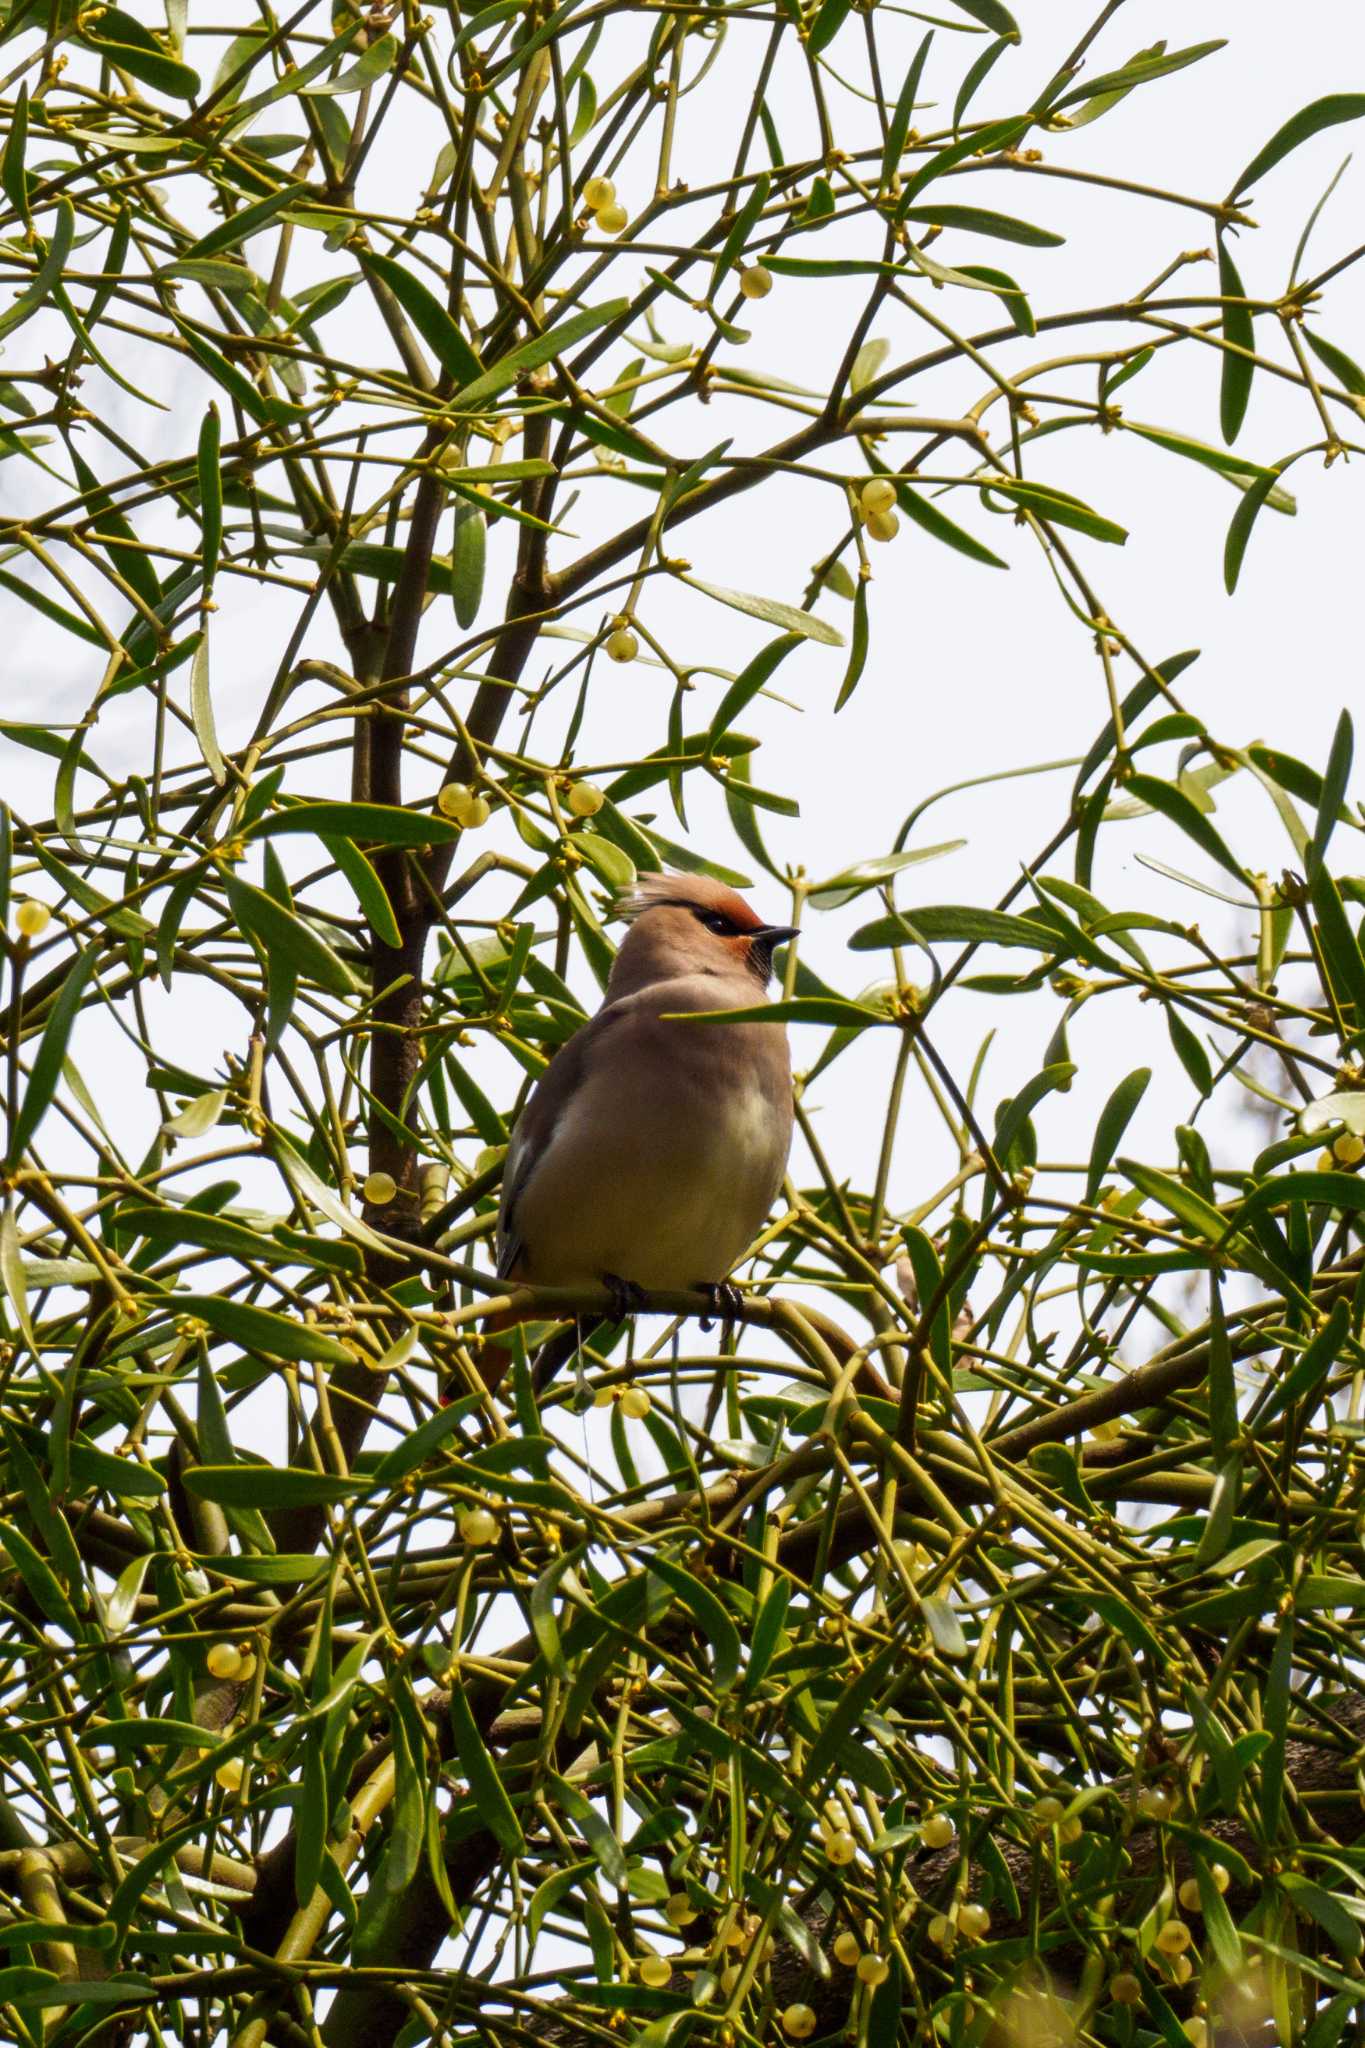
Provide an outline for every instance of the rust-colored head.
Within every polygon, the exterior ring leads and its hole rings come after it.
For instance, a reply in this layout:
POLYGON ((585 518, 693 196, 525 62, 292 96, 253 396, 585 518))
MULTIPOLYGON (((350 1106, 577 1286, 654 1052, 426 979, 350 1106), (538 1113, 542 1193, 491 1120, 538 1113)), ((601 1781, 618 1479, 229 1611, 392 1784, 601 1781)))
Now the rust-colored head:
POLYGON ((794 934, 794 928, 765 924, 744 898, 727 886, 705 876, 662 873, 640 875, 633 891, 618 903, 618 910, 633 925, 619 950, 608 992, 614 997, 657 981, 689 975, 736 976, 747 973, 765 985, 771 974, 773 949, 794 934))

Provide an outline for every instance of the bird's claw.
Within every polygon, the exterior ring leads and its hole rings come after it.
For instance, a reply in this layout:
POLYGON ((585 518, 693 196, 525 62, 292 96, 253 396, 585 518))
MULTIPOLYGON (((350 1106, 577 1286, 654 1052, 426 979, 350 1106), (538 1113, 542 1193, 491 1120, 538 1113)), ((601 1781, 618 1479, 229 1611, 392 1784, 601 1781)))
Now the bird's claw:
POLYGON ((731 1324, 737 1321, 741 1312, 743 1299, 742 1292, 736 1284, 730 1281, 698 1283, 698 1290, 708 1298, 711 1313, 701 1319, 701 1329, 708 1332, 712 1325, 712 1316, 719 1316, 723 1324, 731 1324))
POLYGON ((603 1273, 602 1281, 610 1297, 613 1316, 616 1321, 621 1322, 642 1310, 645 1304, 645 1292, 636 1284, 612 1273, 603 1273))

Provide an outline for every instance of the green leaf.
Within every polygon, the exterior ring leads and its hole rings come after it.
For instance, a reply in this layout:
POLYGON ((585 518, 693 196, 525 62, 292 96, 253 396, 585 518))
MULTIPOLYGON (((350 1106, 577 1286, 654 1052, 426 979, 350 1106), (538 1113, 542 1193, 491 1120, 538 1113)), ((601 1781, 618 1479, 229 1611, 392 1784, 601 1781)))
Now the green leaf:
POLYGON ((686 585, 740 612, 781 628, 784 632, 832 646, 844 646, 844 638, 835 628, 817 616, 775 600, 711 584, 687 575, 680 575, 679 580, 686 585))
POLYGON ((1126 795, 1166 817, 1196 843, 1209 857, 1244 884, 1247 876, 1217 832, 1183 789, 1172 784, 1142 775, 1132 775, 1123 786, 1126 795))
POLYGON ((1359 1922, 1337 1896, 1295 1872, 1280 1872, 1278 1884, 1288 1895, 1296 1910, 1311 1917, 1323 1931, 1342 1958, 1354 1959, 1360 1955, 1364 1937, 1359 1922))
POLYGON ((960 849, 968 843, 964 838, 920 848, 909 849, 854 864, 809 890, 806 900, 811 908, 822 911, 838 908, 910 866, 937 859, 960 849))
POLYGON ((947 516, 937 504, 897 479, 897 503, 900 510, 911 520, 934 538, 972 559, 989 566, 1007 569, 1009 565, 982 542, 947 516))
POLYGON ((207 626, 201 634, 192 660, 190 694, 192 722, 203 758, 216 784, 221 788, 226 780, 226 767, 218 744, 209 677, 209 636, 207 626))
POLYGON ((1051 523, 1076 530, 1096 540, 1110 544, 1123 545, 1128 537, 1126 529, 1098 514, 1080 500, 1055 488, 1018 480, 992 477, 987 481, 987 488, 1051 523))
POLYGON ((206 410, 198 441, 197 463, 200 498, 202 575, 206 591, 211 589, 217 569, 222 537, 222 486, 220 468, 220 423, 216 407, 211 404, 206 410))
POLYGON ((741 1650, 739 1633, 719 1598, 673 1559, 655 1553, 649 1558, 648 1570, 664 1582, 691 1614, 712 1645, 714 1686, 717 1692, 730 1691, 739 1675, 741 1650))
POLYGON ((921 1611, 936 1646, 942 1655, 954 1660, 959 1660, 968 1656, 970 1647, 957 1614, 948 1601, 936 1596, 927 1596, 920 1601, 921 1611))
POLYGON ((1313 1337, 1287 1372, 1268 1387, 1266 1403, 1257 1412, 1257 1426, 1261 1427, 1277 1415, 1303 1402, 1310 1413, 1316 1404, 1318 1394, 1341 1350, 1350 1331, 1350 1305, 1344 1300, 1337 1300, 1326 1324, 1313 1337))
POLYGON ((1065 944, 1056 930, 1042 923, 1010 914, 968 906, 917 907, 877 920, 855 932, 849 941, 851 950, 874 950, 911 943, 915 941, 960 943, 974 945, 988 944, 1024 948, 1047 954, 1062 953, 1065 944))
POLYGON ((281 189, 255 203, 234 213, 183 252, 180 262, 210 257, 236 246, 267 227, 278 214, 297 201, 308 196, 311 189, 305 184, 297 183, 281 189))
POLYGON ((303 84, 296 77, 291 88, 312 97, 342 97, 361 91, 389 72, 396 60, 400 47, 394 34, 386 33, 375 40, 356 62, 332 79, 320 84, 303 84))
POLYGON ((252 836, 271 837, 289 833, 312 832, 321 837, 342 836, 357 843, 408 847, 457 842, 461 828, 437 813, 391 805, 358 802, 320 801, 295 803, 269 813, 252 828, 252 836))
POLYGON ((339 1340, 314 1327, 251 1304, 216 1295, 176 1294, 173 1299, 176 1316, 189 1316, 204 1322, 212 1332, 237 1344, 244 1349, 266 1357, 340 1365, 352 1364, 356 1354, 339 1340))
POLYGON ((1222 354, 1220 394, 1220 424, 1224 439, 1229 445, 1235 441, 1244 419, 1249 399, 1255 367, 1249 355, 1232 351, 1253 351, 1255 346, 1254 319, 1245 302, 1245 290, 1225 238, 1220 235, 1218 245, 1220 293, 1225 302, 1222 327, 1225 348, 1222 354))
POLYGON ((271 1510, 346 1503, 366 1491, 367 1482, 314 1471, 243 1462, 230 1465, 188 1467, 184 1474, 184 1487, 199 1497, 227 1507, 271 1510))
POLYGON ((1038 248, 1062 246, 1067 239, 1062 235, 1011 216, 988 209, 946 203, 906 209, 903 219, 950 229, 954 228, 1025 246, 1038 248))
POLYGON ((1124 1157, 1118 1160, 1120 1170, 1145 1197, 1156 1201, 1197 1236, 1217 1245, 1223 1243, 1227 1233, 1226 1220, 1220 1211, 1183 1183, 1160 1171, 1124 1157))
POLYGON ((1353 757, 1353 726, 1349 712, 1343 708, 1336 726, 1308 857, 1310 875, 1323 859, 1347 792, 1353 757))
POLYGON ((378 873, 365 854, 348 839, 328 836, 323 839, 323 844, 350 885, 360 908, 373 934, 395 950, 402 946, 402 937, 391 902, 378 873))
POLYGON ((1055 102, 1051 111, 1058 111, 1099 96, 1126 92, 1144 82, 1182 69, 1225 47, 1227 39, 1217 39, 1174 52, 1140 56, 1114 72, 1096 74, 1055 102))
POLYGON ((1365 964, 1357 937, 1348 919, 1334 880, 1320 862, 1310 874, 1309 890, 1320 945, 1338 1002, 1355 1007, 1358 1029, 1365 1021, 1365 964))
POLYGON ((1365 398, 1365 373, 1351 357, 1305 324, 1299 330, 1310 349, 1351 395, 1365 398))
POLYGON ((470 385, 484 373, 477 355, 444 306, 410 270, 390 259, 366 250, 361 256, 363 267, 390 290, 456 388, 470 385))
POLYGON ((1229 596, 1235 591, 1252 528, 1260 511, 1275 488, 1275 481, 1287 465, 1280 465, 1248 485, 1230 523, 1224 549, 1224 585, 1229 596))
POLYGON ((1151 1080, 1151 1069, 1143 1067, 1131 1072, 1111 1093, 1097 1121, 1087 1174, 1085 1200, 1092 1205, 1096 1200, 1105 1175, 1127 1128, 1151 1080))
POLYGON ((97 949, 92 945, 78 950, 73 965, 67 970, 38 1047, 20 1106, 11 1128, 5 1161, 8 1171, 16 1170, 57 1090, 72 1031, 86 991, 96 967, 97 949))
POLYGON ((456 505, 451 554, 451 592, 456 619, 462 629, 467 630, 475 623, 481 605, 486 569, 486 516, 480 509, 467 503, 456 505))
POLYGON ((475 408, 516 382, 522 374, 554 360, 605 325, 623 318, 629 311, 629 300, 619 299, 572 315, 551 328, 548 332, 525 342, 497 362, 455 395, 454 404, 462 411, 475 408))
POLYGON ((1032 116, 1026 113, 974 131, 938 152, 925 163, 907 183, 897 215, 898 220, 929 183, 968 157, 983 157, 1015 146, 1033 125, 1032 116))
POLYGON ((1248 192, 1249 188, 1303 142, 1326 128, 1365 116, 1365 94, 1335 94, 1318 99, 1302 109, 1279 129, 1247 165, 1230 188, 1228 198, 1231 203, 1248 192))
POLYGON ((863 673, 869 645, 869 631, 866 581, 859 580, 854 594, 853 626, 849 661, 834 704, 834 712, 838 712, 853 694, 863 673))
POLYGON ((1000 0, 953 0, 959 9, 998 35, 1014 41, 1021 40, 1019 28, 1013 16, 1000 0))
POLYGON ((13 210, 23 223, 26 234, 31 228, 25 161, 28 131, 29 94, 26 81, 21 87, 12 107, 9 132, 0 164, 0 184, 13 210))
MULTIPOLYGON (((756 178, 753 189, 739 211, 727 234, 718 257, 711 289, 713 295, 733 264, 743 253, 767 203, 771 187, 771 178, 766 172, 756 178)), ((815 50, 824 46, 816 41, 826 14, 833 7, 840 7, 847 13, 848 0, 826 0, 811 31, 808 47, 815 50)))
POLYGON ((881 184, 886 187, 897 173, 911 123, 920 82, 933 36, 932 28, 923 38, 906 72, 888 128, 881 169, 881 184))
POLYGON ((719 739, 728 731, 732 721, 764 687, 771 676, 791 651, 802 642, 800 633, 788 633, 761 650, 748 664, 726 691, 714 714, 705 739, 705 752, 710 755, 719 739))
POLYGON ((449 1712, 457 1757, 483 1824, 509 1857, 525 1855, 526 1845, 520 1824, 458 1678, 451 1686, 449 1694, 449 1712))
POLYGON ((612 1884, 625 1891, 628 1887, 629 1873, 626 1858, 619 1842, 608 1824, 582 1792, 552 1771, 545 1770, 544 1777, 562 1811, 577 1825, 603 1872, 612 1884))
POLYGON ((1074 1063, 1058 1062, 1049 1065, 1031 1079, 1008 1103, 1001 1117, 993 1138, 993 1149, 1002 1161, 1007 1159, 1034 1107, 1051 1092, 1068 1090, 1076 1071, 1074 1063))
POLYGON ((313 927, 262 890, 229 874, 224 880, 230 908, 240 927, 259 941, 268 958, 275 952, 299 974, 334 994, 351 997, 362 991, 357 977, 313 927))
POLYGON ((83 38, 90 48, 111 64, 170 97, 188 101, 197 100, 202 90, 199 74, 190 67, 158 52, 125 42, 107 39, 96 32, 87 31, 83 38))
POLYGON ((47 1619, 78 1639, 80 1629, 67 1592, 51 1566, 20 1530, 0 1519, 0 1542, 33 1601, 47 1619))

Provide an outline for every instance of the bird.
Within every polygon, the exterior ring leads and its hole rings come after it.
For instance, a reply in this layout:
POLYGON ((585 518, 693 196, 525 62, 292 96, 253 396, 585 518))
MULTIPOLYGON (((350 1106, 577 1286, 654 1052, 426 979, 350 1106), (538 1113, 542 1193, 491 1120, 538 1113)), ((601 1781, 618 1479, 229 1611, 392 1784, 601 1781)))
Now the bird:
POLYGON ((710 876, 644 872, 616 907, 631 925, 617 953, 599 1011, 550 1059, 517 1120, 506 1157, 496 1237, 497 1274, 506 1281, 570 1288, 606 1284, 622 1313, 653 1293, 702 1288, 723 1304, 729 1273, 758 1233, 782 1184, 791 1143, 793 1116, 790 1056, 785 1025, 775 1020, 692 1025, 691 1014, 751 1008, 765 1000, 776 947, 796 936, 795 927, 765 923, 742 896, 710 876))

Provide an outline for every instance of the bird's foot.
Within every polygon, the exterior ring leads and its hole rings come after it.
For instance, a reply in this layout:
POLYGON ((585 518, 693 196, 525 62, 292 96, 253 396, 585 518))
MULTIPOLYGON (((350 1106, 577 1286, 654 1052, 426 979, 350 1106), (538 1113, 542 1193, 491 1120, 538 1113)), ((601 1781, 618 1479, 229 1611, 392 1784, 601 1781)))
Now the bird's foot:
POLYGON ((742 1307, 743 1296, 739 1287, 731 1281, 709 1282, 698 1283, 698 1290, 708 1298, 711 1314, 700 1319, 702 1331, 709 1331, 712 1325, 712 1316, 719 1316, 723 1324, 732 1324, 738 1320, 742 1307))
POLYGON ((611 1298, 612 1313, 616 1321, 623 1322, 629 1317, 643 1310, 646 1298, 644 1292, 637 1284, 612 1273, 605 1273, 600 1277, 611 1298))

